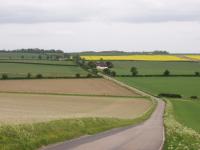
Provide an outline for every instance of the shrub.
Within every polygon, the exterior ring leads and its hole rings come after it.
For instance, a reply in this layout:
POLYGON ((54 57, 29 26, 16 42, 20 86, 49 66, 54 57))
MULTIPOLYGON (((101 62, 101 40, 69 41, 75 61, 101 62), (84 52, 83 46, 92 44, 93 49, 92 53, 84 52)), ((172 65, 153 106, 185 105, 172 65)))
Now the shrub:
POLYGON ((198 99, 198 97, 196 96, 192 96, 189 98, 194 99, 198 99))
POLYGON ((200 76, 200 72, 195 72, 195 76, 200 76))
POLYGON ((6 74, 2 74, 2 79, 4 80, 8 79, 8 75, 6 74))
POLYGON ((76 78, 80 78, 80 74, 78 72, 75 76, 76 78))
POLYGON ((91 78, 92 76, 92 74, 88 73, 87 76, 87 78, 91 78))
POLYGON ((115 77, 116 76, 116 72, 114 71, 112 71, 111 74, 111 76, 115 77))
POLYGON ((169 70, 165 70, 163 74, 165 76, 169 76, 170 75, 170 71, 169 70))
POLYGON ((167 93, 162 93, 157 96, 161 97, 174 98, 181 98, 183 97, 179 94, 175 94, 167 93))
POLYGON ((107 68, 103 70, 103 73, 108 75, 112 74, 111 73, 110 69, 107 68))
POLYGON ((37 73, 36 78, 40 79, 38 78, 43 78, 42 74, 38 74, 37 73))
POLYGON ((28 73, 27 76, 28 79, 32 78, 31 77, 31 73, 28 73))

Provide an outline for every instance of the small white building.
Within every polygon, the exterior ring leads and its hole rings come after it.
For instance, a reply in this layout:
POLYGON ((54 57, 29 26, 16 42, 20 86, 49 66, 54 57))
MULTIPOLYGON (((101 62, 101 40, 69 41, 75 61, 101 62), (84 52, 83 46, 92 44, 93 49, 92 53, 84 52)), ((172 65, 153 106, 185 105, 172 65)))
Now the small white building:
POLYGON ((96 69, 101 70, 107 69, 108 67, 105 63, 101 62, 100 63, 96 63, 96 69))

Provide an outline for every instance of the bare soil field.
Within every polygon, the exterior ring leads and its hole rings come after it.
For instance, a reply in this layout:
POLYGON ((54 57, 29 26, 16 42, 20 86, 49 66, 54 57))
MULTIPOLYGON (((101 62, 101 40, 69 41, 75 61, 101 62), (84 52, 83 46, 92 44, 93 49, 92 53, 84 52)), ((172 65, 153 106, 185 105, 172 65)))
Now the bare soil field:
POLYGON ((58 119, 68 118, 85 117, 104 117, 127 118, 134 118, 139 116, 146 111, 151 107, 152 103, 151 101, 143 98, 136 98, 108 97, 86 96, 71 96, 49 95, 25 94, 12 94, 0 93, 0 123, 27 123, 46 121, 58 119))
POLYGON ((139 95, 137 94, 132 91, 131 91, 112 82, 104 79, 53 79, 47 80, 49 79, 46 79, 42 80, 1 80, 0 83, 0 92, 21 92, 42 93, 50 93, 71 94, 78 94, 99 95, 106 95, 125 96, 135 96, 139 95))

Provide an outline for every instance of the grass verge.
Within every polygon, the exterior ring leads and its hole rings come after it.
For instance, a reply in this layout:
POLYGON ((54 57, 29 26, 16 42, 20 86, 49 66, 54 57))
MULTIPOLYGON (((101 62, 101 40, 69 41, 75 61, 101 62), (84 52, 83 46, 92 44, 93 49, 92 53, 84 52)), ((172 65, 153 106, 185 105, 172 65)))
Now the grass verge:
POLYGON ((166 100, 166 106, 164 118, 165 130, 166 130, 165 135, 166 133, 166 138, 164 148, 166 150, 196 150, 200 149, 200 134, 194 130, 183 125, 177 121, 176 120, 174 116, 173 104, 169 101, 171 100, 166 100))
POLYGON ((105 118, 89 118, 69 119, 59 120, 47 122, 31 124, 11 125, 0 125, 0 150, 33 150, 42 147, 42 146, 71 139, 79 137, 85 135, 90 135, 94 134, 114 128, 127 126, 130 125, 138 124, 148 119, 154 110, 157 102, 153 101, 152 107, 147 111, 139 117, 135 119, 127 119, 105 118))

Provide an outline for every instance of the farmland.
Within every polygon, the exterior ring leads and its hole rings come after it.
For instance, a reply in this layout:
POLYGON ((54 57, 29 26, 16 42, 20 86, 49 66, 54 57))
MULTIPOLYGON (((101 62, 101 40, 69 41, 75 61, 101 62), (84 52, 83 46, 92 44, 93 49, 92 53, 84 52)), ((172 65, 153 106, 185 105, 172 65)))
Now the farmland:
POLYGON ((26 77, 28 73, 31 73, 32 76, 36 76, 37 74, 41 74, 45 77, 73 77, 78 73, 83 76, 85 76, 89 73, 77 66, 66 66, 60 65, 58 66, 54 65, 36 64, 31 64, 13 63, 0 63, 0 74, 2 74, 6 73, 8 76, 9 77, 26 77))
POLYGON ((183 100, 171 100, 172 104, 173 104, 175 117, 177 121, 178 121, 184 125, 195 130, 200 133, 200 117, 198 117, 200 114, 200 103, 199 101, 183 100))
POLYGON ((188 59, 187 59, 173 55, 125 55, 121 56, 82 56, 80 57, 86 60, 120 60, 122 61, 129 60, 146 61, 188 61, 188 59))
POLYGON ((151 107, 152 102, 143 98, 132 98, 118 97, 120 98, 112 97, 108 97, 86 96, 73 96, 55 95, 19 94, 8 94, 0 93, 0 122, 14 123, 41 122, 58 119, 74 118, 91 117, 103 117, 103 118, 107 117, 111 118, 131 119, 135 118, 139 116, 151 107))
POLYGON ((131 74, 130 70, 132 66, 137 67, 139 76, 140 75, 162 75, 163 73, 166 69, 170 70, 171 74, 176 75, 193 75, 195 72, 200 71, 200 63, 194 62, 160 62, 148 61, 150 62, 144 61, 112 61, 114 68, 111 69, 115 71, 116 71, 117 75, 131 75, 131 74))
POLYGON ((35 93, 49 93, 58 94, 56 93, 63 94, 68 94, 97 95, 101 95, 122 96, 137 96, 139 95, 135 93, 112 82, 104 79, 47 79, 43 80, 6 80, 0 81, 0 91, 3 92, 14 92, 35 93))
POLYGON ((182 96, 187 98, 191 96, 200 96, 200 92, 199 94, 200 88, 200 78, 198 77, 134 77, 119 77, 117 79, 131 86, 134 86, 147 92, 149 92, 155 95, 157 95, 161 93, 170 93, 181 94, 182 96))

